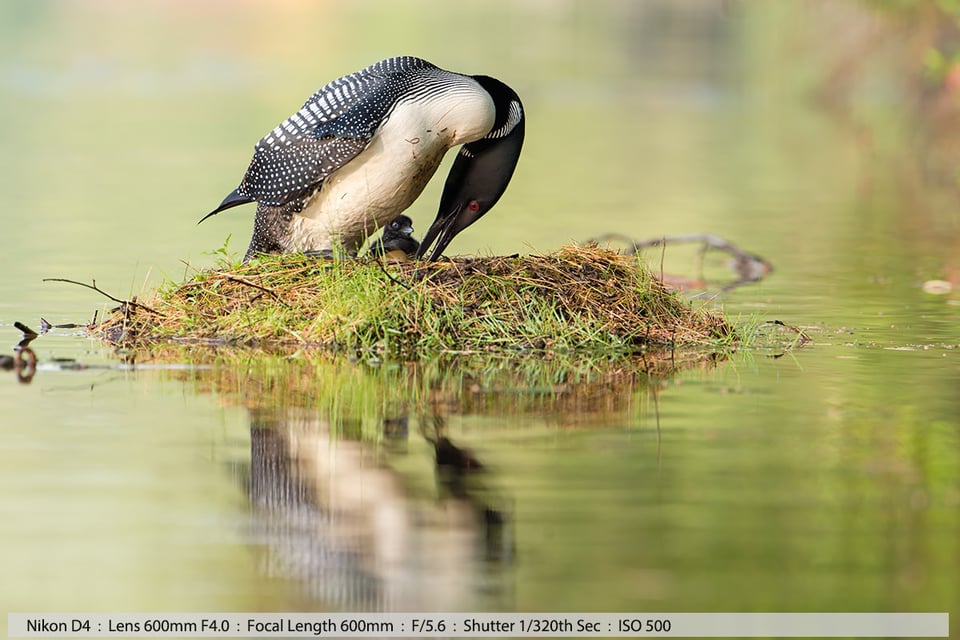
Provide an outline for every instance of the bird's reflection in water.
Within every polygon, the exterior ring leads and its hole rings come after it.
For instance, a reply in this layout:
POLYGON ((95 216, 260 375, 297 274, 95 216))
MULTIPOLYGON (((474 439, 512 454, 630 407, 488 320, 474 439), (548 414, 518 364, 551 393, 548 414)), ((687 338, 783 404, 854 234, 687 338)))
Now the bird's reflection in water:
MULTIPOLYGON (((436 450, 436 490, 415 489, 415 483, 386 464, 385 445, 331 434, 330 423, 321 419, 315 411, 288 409, 254 411, 251 422, 251 460, 249 488, 257 541, 263 545, 263 570, 270 576, 297 580, 319 607, 370 611, 467 610, 509 607, 513 550, 511 516, 504 506, 508 501, 495 497, 486 487, 490 473, 472 453, 455 445, 436 422, 427 439, 436 450)), ((393 418, 383 421, 383 439, 407 439, 407 418, 393 418)), ((423 469, 434 462, 423 456, 423 469)))
POLYGON ((426 439, 434 446, 437 484, 441 494, 472 511, 484 535, 484 556, 486 560, 505 562, 511 560, 514 552, 512 521, 509 517, 509 509, 483 484, 488 470, 471 450, 459 446, 443 434, 444 426, 442 419, 437 416, 434 420, 433 434, 425 434, 426 439))

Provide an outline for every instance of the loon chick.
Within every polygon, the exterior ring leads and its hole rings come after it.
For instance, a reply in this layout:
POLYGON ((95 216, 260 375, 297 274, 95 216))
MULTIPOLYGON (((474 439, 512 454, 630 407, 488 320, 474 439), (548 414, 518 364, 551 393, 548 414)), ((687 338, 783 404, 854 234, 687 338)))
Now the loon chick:
POLYGON ((429 259, 439 258, 453 237, 493 207, 507 187, 519 157, 524 135, 524 110, 515 91, 500 81, 483 75, 470 76, 443 70, 420 58, 407 56, 387 59, 333 81, 314 93, 302 107, 258 142, 252 160, 239 186, 202 220, 229 208, 256 201, 257 205, 253 234, 244 260, 261 253, 307 252, 329 255, 337 244, 354 256, 367 236, 408 208, 422 192, 448 149, 463 144, 446 180, 437 216, 416 253, 417 257, 426 256, 435 240, 429 259))
POLYGON ((373 257, 385 256, 389 258, 395 258, 401 261, 415 256, 421 244, 412 236, 414 231, 411 219, 405 215, 399 215, 383 228, 383 232, 380 238, 371 243, 368 252, 368 256, 373 257))

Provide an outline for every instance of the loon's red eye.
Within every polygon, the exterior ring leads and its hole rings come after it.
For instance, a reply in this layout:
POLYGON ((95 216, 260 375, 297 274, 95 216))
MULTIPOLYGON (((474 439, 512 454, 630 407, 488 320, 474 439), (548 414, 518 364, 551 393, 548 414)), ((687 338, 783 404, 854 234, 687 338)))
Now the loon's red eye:
POLYGON ((480 206, 478 202, 476 200, 472 200, 468 205, 468 207, 471 211, 475 212, 479 210, 480 206))

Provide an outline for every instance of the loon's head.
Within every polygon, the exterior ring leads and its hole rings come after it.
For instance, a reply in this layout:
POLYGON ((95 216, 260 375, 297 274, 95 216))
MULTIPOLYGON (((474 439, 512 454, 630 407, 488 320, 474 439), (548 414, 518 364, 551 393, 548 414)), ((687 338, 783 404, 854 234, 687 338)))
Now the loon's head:
POLYGON ((386 225, 380 238, 372 242, 368 250, 368 256, 374 257, 388 256, 393 253, 398 252, 402 253, 404 259, 413 257, 419 248, 419 243, 412 235, 414 231, 411 219, 405 215, 399 215, 386 225))
POLYGON ((429 260, 437 259, 456 235, 482 216, 494 206, 508 186, 519 158, 523 142, 525 118, 522 104, 516 92, 504 83, 487 76, 471 76, 490 94, 496 109, 495 122, 490 132, 478 140, 465 144, 458 153, 445 183, 436 219, 424 236, 417 254, 418 258, 425 256, 436 239, 429 260))
POLYGON ((399 215, 384 227, 383 235, 385 240, 397 238, 411 237, 414 231, 412 221, 407 215, 399 215))

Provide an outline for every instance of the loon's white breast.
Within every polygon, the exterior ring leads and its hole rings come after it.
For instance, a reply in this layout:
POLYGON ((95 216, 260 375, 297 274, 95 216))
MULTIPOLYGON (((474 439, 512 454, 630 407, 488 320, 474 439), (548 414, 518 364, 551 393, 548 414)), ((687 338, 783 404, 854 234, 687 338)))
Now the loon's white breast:
POLYGON ((291 221, 291 250, 332 250, 336 239, 350 254, 355 254, 367 237, 411 205, 421 193, 437 169, 446 151, 455 146, 480 139, 492 129, 495 117, 495 107, 489 94, 472 78, 450 73, 452 81, 444 86, 443 91, 413 99, 401 99, 378 129, 364 150, 325 181, 322 187, 291 221))

